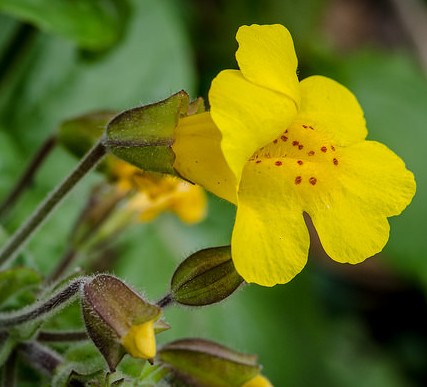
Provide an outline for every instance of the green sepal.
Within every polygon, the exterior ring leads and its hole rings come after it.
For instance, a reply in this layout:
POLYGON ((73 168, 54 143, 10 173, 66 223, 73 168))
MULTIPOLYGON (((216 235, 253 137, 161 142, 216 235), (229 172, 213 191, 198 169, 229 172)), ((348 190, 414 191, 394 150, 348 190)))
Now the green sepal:
POLYGON ((198 306, 208 305, 221 301, 229 296, 243 283, 243 279, 237 272, 234 267, 231 257, 231 250, 230 246, 223 246, 201 250, 193 254, 181 263, 176 270, 171 281, 171 295, 174 301, 183 305, 198 306))
POLYGON ((168 344, 159 350, 156 358, 160 364, 162 364, 171 370, 179 380, 186 382, 190 385, 195 385, 203 387, 213 386, 220 387, 240 387, 247 381, 259 374, 261 368, 257 363, 257 357, 253 355, 242 354, 214 342, 202 339, 182 339, 168 344))
MULTIPOLYGON (((104 143, 112 154, 144 170, 177 175, 173 167, 175 155, 171 148, 175 138, 175 129, 181 116, 186 115, 189 107, 189 96, 185 91, 181 91, 164 100, 153 104, 128 110, 118 115, 108 124, 106 132, 106 139, 104 143)), ((196 110, 200 110, 198 105, 196 110)))

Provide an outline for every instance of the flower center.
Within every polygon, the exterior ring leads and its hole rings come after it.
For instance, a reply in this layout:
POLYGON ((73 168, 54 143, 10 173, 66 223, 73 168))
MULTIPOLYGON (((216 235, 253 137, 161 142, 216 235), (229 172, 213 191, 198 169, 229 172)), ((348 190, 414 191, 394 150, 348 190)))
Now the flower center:
POLYGON ((291 126, 284 131, 281 136, 276 139, 271 143, 261 148, 253 154, 249 161, 263 167, 270 166, 284 170, 287 177, 291 179, 296 186, 303 186, 314 187, 329 180, 331 174, 335 173, 340 163, 339 149, 331 142, 333 141, 315 128, 314 124, 294 122, 291 126))

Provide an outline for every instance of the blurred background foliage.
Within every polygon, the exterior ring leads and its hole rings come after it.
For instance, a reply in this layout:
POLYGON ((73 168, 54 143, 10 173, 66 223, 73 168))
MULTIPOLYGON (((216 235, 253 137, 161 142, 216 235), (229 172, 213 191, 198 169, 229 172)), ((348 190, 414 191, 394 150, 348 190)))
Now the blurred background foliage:
MULTIPOLYGON (((258 354, 265 373, 276 386, 427 386, 427 271, 426 234, 423 224, 427 216, 426 127, 427 86, 427 4, 420 0, 233 0, 38 0, 0 0, 0 198, 4 197, 34 152, 64 120, 96 110, 120 110, 155 101, 184 88, 192 95, 206 97, 211 79, 223 68, 236 68, 234 53, 237 47, 234 36, 238 26, 245 24, 281 23, 288 27, 293 36, 299 60, 299 77, 322 74, 336 79, 354 91, 364 108, 371 139, 382 141, 403 158, 416 177, 418 188, 416 198, 402 216, 391 220, 392 228, 390 241, 382 254, 357 266, 336 264, 324 257, 317 242, 313 243, 308 266, 290 284, 268 288, 247 286, 222 304, 200 309, 172 308, 165 313, 172 330, 158 336, 161 342, 186 336, 197 336, 214 339, 237 350, 258 354)), ((165 214, 152 223, 133 227, 109 249, 99 269, 107 268, 155 301, 166 293, 174 268, 184 257, 201 248, 229 243, 234 213, 233 206, 210 196, 208 218, 197 226, 185 226, 171 215, 165 214)), ((25 263, 46 274, 62 254, 69 231, 91 187, 103 178, 93 173, 70 196, 29 245, 25 263)), ((39 172, 30 189, 4 223, 5 230, 12 232, 44 196, 75 165, 76 160, 62 149, 55 149, 39 172)), ((61 316, 71 324, 79 324, 78 311, 74 310, 61 316)))

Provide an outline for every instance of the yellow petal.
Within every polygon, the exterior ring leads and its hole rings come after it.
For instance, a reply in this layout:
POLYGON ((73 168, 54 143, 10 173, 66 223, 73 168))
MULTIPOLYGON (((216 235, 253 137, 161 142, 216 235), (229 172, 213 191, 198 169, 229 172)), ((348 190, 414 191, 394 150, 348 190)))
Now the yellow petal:
POLYGON ((232 257, 237 271, 248 282, 254 282, 261 285, 270 286, 280 283, 286 283, 302 270, 307 260, 309 245, 309 235, 303 217, 300 199, 288 179, 284 179, 282 175, 273 163, 263 163, 249 162, 244 171, 239 192, 239 202, 232 239, 232 257))
POLYGON ((284 95, 263 87, 254 84, 245 79, 240 71, 228 70, 222 72, 213 80, 209 94, 211 109, 211 115, 213 120, 222 134, 221 147, 226 161, 239 182, 244 166, 253 153, 264 145, 272 141, 282 133, 292 121, 296 115, 296 106, 293 100, 284 95))
POLYGON ((285 94, 295 101, 298 106, 299 102, 299 90, 298 79, 296 74, 297 66, 297 59, 291 35, 283 25, 258 25, 244 26, 240 27, 237 33, 236 38, 239 44, 239 48, 236 53, 236 58, 244 77, 255 84, 285 94))
POLYGON ((221 134, 213 122, 209 113, 202 113, 182 118, 179 122, 176 132, 176 140, 172 147, 176 157, 174 167, 182 177, 190 181, 199 184, 216 195, 234 203, 237 201, 236 194, 236 179, 227 164, 222 153, 220 145, 221 139, 221 134))
POLYGON ((182 181, 177 188, 176 192, 175 192, 170 204, 171 210, 175 212, 182 222, 189 224, 193 224, 201 221, 206 216, 207 202, 206 194, 200 186, 190 184, 182 181))
POLYGON ((389 237, 389 225, 386 217, 376 213, 374 209, 370 211, 360 207, 360 203, 352 197, 344 193, 340 195, 331 196, 332 200, 329 206, 318 208, 314 211, 307 211, 310 215, 322 245, 326 253, 335 261, 344 263, 346 262, 354 264, 359 263, 381 251, 384 247, 389 237))
POLYGON ((312 76, 305 79, 300 83, 301 95, 301 101, 300 108, 296 121, 313 126, 315 130, 321 132, 333 141, 335 145, 346 145, 362 141, 364 140, 367 134, 366 124, 361 107, 353 94, 346 88, 334 80, 321 76, 312 76))
POLYGON ((131 326, 128 332, 122 339, 122 344, 130 355, 137 358, 148 359, 153 358, 156 354, 156 347, 154 327, 154 322, 155 321, 151 320, 139 325, 135 325, 131 326))
POLYGON ((341 168, 340 179, 341 184, 360 202, 358 206, 366 210, 387 216, 392 216, 400 214, 412 200, 416 190, 416 186, 413 173, 407 170, 403 161, 394 153, 384 145, 380 143, 372 141, 365 141, 342 150, 342 162, 338 169, 341 168))
POLYGON ((260 374, 259 374, 255 376, 255 377, 248 381, 244 383, 242 387, 273 387, 273 386, 269 380, 267 378, 260 374))

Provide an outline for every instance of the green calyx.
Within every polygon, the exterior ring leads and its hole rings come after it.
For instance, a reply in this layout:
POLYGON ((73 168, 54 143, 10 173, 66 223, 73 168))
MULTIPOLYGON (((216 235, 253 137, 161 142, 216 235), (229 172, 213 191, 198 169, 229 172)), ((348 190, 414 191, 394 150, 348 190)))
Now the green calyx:
POLYGON ((230 246, 223 246, 201 250, 193 254, 181 263, 176 270, 171 281, 171 295, 173 300, 179 304, 193 306, 202 306, 211 304, 222 301, 229 296, 243 283, 243 279, 235 270, 231 257, 231 250, 230 246))
POLYGON ((175 155, 171 148, 175 138, 175 129, 180 118, 192 112, 192 106, 189 102, 189 96, 185 91, 181 91, 164 100, 148 105, 127 110, 113 118, 107 126, 106 137, 104 144, 112 154, 144 170, 175 175, 177 174, 173 167, 175 155))

